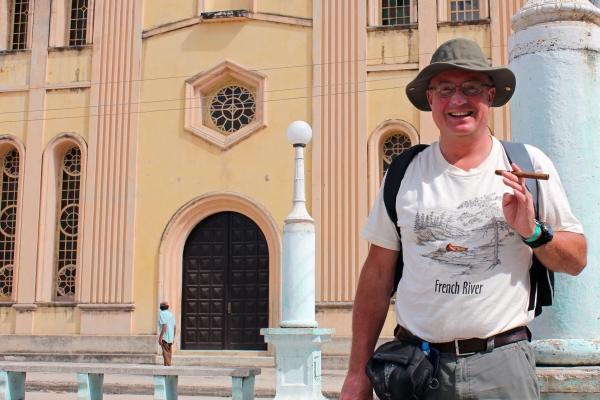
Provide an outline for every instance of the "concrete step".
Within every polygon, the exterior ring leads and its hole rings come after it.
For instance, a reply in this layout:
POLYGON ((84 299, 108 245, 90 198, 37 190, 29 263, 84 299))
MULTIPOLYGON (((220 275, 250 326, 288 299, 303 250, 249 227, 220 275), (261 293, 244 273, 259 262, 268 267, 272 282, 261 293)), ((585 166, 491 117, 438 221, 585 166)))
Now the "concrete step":
POLYGON ((347 370, 349 363, 349 356, 327 356, 323 355, 322 358, 322 369, 343 370, 347 370))
POLYGON ((0 361, 18 361, 57 362, 68 362, 77 363, 81 362, 102 363, 116 363, 139 364, 157 364, 157 354, 110 354, 88 353, 71 354, 57 353, 22 353, 18 354, 12 353, 0 353, 0 361))
MULTIPOLYGON (((275 358, 270 356, 251 356, 235 355, 237 356, 225 355, 218 356, 216 355, 174 355, 172 358, 172 365, 177 366, 202 366, 225 367, 247 367, 249 366, 263 368, 268 368, 275 367, 275 358)), ((163 360, 162 356, 156 356, 156 364, 162 364, 163 360)))

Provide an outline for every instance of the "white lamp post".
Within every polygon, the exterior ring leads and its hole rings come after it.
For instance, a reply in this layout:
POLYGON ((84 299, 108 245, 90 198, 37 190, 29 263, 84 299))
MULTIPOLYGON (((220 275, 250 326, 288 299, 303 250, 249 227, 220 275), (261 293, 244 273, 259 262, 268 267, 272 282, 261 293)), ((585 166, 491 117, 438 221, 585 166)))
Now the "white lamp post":
POLYGON ((306 208, 304 172, 304 149, 312 138, 312 129, 306 122, 296 121, 289 125, 286 134, 288 139, 295 149, 295 168, 293 206, 292 210, 285 220, 282 242, 283 248, 282 295, 282 320, 279 327, 286 328, 295 328, 318 327, 315 318, 315 229, 312 218, 306 208))
POLYGON ((304 173, 304 149, 312 138, 312 129, 305 121, 294 121, 288 128, 286 133, 288 139, 295 149, 295 166, 293 208, 285 220, 282 239, 282 320, 279 328, 260 329, 265 337, 265 341, 274 345, 276 349, 276 400, 301 399, 323 399, 321 392, 321 344, 330 340, 335 330, 328 328, 317 328, 315 317, 315 229, 312 218, 306 208, 304 173))

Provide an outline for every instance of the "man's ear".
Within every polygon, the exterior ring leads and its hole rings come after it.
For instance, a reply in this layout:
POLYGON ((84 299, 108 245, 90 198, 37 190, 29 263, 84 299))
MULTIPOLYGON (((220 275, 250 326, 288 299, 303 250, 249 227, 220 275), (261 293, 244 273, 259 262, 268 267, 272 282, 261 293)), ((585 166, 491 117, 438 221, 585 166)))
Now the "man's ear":
POLYGON ((431 108, 432 102, 432 95, 430 90, 426 90, 426 94, 427 100, 431 108))
POLYGON ((492 105, 494 97, 495 97, 496 89, 495 87, 491 87, 489 91, 488 92, 488 98, 490 106, 492 105))

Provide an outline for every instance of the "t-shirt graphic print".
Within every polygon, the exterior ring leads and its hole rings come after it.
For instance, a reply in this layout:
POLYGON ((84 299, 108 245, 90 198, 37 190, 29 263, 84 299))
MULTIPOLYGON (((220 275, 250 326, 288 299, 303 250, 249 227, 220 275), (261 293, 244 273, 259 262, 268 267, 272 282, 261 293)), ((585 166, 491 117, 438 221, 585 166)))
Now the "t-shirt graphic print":
POLYGON ((454 277, 477 274, 492 269, 501 263, 499 256, 499 249, 507 237, 515 236, 515 232, 509 226, 497 205, 502 199, 494 193, 461 203, 455 210, 432 211, 428 213, 417 212, 414 222, 414 237, 417 245, 424 246, 428 243, 437 243, 441 241, 447 245, 422 255, 439 263, 455 269, 454 277))

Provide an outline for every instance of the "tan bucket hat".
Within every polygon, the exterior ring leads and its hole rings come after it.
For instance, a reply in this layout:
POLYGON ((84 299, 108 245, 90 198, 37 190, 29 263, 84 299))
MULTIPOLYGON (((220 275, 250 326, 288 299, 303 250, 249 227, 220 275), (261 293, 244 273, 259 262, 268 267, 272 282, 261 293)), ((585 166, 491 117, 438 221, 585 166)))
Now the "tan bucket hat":
POLYGON ((414 80, 406 86, 406 94, 413 105, 421 111, 431 111, 426 95, 430 79, 443 71, 454 69, 463 69, 473 71, 479 71, 487 73, 492 79, 496 92, 492 105, 494 107, 501 107, 511 99, 516 87, 516 78, 512 71, 505 67, 491 67, 485 55, 479 45, 473 41, 461 38, 447 41, 438 47, 432 57, 430 64, 421 71, 414 80))

